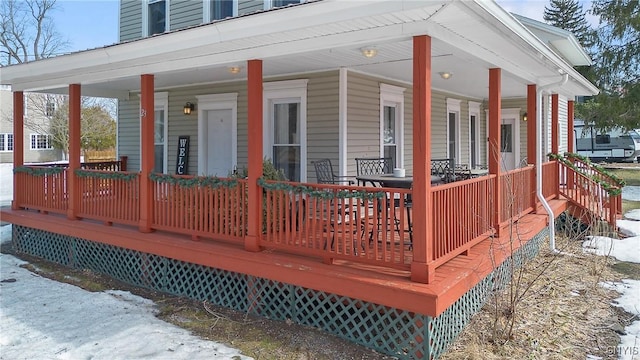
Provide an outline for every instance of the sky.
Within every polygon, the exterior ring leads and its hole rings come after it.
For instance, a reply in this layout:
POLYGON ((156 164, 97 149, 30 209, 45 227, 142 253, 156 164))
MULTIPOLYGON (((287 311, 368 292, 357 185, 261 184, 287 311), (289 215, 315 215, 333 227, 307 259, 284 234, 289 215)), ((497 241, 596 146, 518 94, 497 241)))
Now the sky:
MULTIPOLYGON (((119 0, 57 0, 58 9, 51 14, 57 30, 71 43, 67 51, 72 52, 95 48, 113 44, 118 41, 118 22, 119 0)), ((548 0, 521 1, 513 0, 499 0, 498 3, 508 11, 537 20, 543 21, 543 14, 545 6, 549 4, 548 0)), ((581 1, 586 11, 590 6, 590 1, 581 1)), ((597 25, 597 20, 593 17, 586 17, 593 25, 597 25)))

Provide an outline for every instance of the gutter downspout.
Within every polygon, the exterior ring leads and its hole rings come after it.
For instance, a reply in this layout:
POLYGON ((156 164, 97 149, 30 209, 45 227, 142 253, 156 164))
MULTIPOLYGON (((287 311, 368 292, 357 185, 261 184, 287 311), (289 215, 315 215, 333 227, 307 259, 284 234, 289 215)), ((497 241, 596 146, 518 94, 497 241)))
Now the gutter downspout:
POLYGON ((537 110, 536 123, 537 134, 536 135, 536 183, 536 191, 537 197, 548 214, 549 220, 549 238, 551 251, 558 254, 559 252, 555 247, 555 219, 551 208, 544 196, 542 190, 542 165, 543 155, 541 151, 542 149, 542 117, 543 115, 541 110, 542 100, 542 95, 544 91, 550 88, 564 85, 568 80, 568 74, 564 72, 562 79, 560 81, 543 86, 537 89, 536 98, 536 106, 537 110))

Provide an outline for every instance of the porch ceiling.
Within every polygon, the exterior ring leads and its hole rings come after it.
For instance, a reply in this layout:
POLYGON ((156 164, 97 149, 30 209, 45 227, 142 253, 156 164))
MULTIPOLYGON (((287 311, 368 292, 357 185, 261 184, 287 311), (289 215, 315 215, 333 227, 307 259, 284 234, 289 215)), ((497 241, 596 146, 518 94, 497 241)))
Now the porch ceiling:
POLYGON ((427 34, 433 36, 432 57, 433 88, 479 99, 486 99, 488 92, 488 69, 498 67, 503 69, 502 93, 505 98, 526 96, 526 84, 535 83, 542 85, 559 80, 559 70, 570 74, 570 82, 558 91, 569 96, 593 93, 597 90, 540 42, 535 44, 535 39, 517 20, 493 3, 430 1, 353 2, 324 0, 227 20, 117 45, 0 69, 0 81, 16 90, 67 93, 68 84, 81 83, 83 95, 125 98, 132 92, 140 91, 140 74, 151 73, 155 75, 155 87, 159 89, 245 79, 247 59, 264 59, 264 77, 336 69, 342 67, 408 83, 412 82, 412 35, 427 34), (370 59, 363 57, 359 49, 365 46, 376 46, 378 55, 370 59), (241 72, 235 75, 228 72, 228 66, 241 66, 241 72), (438 76, 438 72, 449 72, 454 75, 447 81, 438 76), (520 27, 514 32, 512 26, 520 27))

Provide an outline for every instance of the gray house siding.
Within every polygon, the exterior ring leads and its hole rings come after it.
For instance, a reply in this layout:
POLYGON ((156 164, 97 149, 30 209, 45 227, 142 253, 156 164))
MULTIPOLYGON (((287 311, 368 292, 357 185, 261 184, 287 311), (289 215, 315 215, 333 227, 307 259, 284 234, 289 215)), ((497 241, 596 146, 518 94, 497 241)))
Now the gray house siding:
POLYGON ((172 0, 170 3, 170 8, 169 12, 170 16, 170 30, 175 30, 200 24, 203 22, 203 2, 200 0, 172 0))
POLYGON ((140 107, 140 102, 138 96, 132 95, 129 100, 122 100, 118 101, 118 124, 117 128, 118 142, 118 156, 128 156, 127 170, 131 171, 136 171, 140 169, 140 125, 139 121, 140 107))
POLYGON ((119 16, 120 22, 119 27, 119 41, 123 42, 140 38, 142 37, 142 6, 140 1, 136 0, 120 0, 120 12, 119 16))
POLYGON ((239 0, 238 3, 238 14, 241 15, 263 10, 264 8, 264 1, 262 0, 239 0))

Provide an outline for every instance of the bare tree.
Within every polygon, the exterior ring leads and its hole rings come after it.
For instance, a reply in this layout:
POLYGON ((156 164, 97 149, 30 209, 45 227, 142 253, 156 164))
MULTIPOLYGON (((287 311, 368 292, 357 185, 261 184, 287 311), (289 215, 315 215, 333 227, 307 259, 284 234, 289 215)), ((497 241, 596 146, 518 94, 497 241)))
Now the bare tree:
POLYGON ((0 51, 0 65, 8 65, 51 57, 59 54, 65 50, 69 44, 56 29, 50 15, 56 8, 56 0, 3 0, 0 5, 0 43, 2 47, 0 51))

